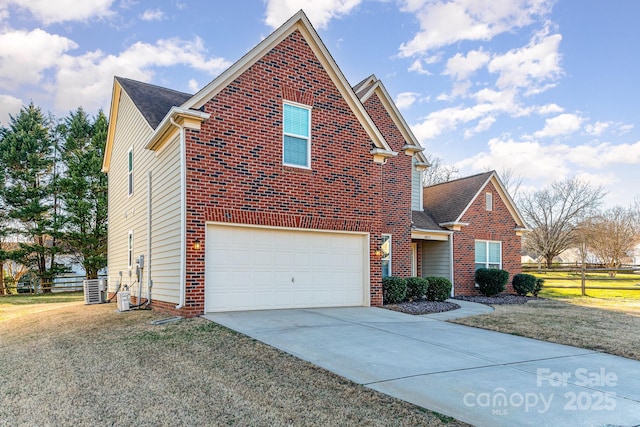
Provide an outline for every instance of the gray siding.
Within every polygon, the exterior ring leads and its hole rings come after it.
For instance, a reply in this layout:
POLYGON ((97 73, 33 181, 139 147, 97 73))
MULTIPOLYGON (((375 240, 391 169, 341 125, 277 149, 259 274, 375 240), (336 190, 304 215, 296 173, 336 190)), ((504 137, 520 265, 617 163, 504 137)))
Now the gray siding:
POLYGON ((422 244, 422 277, 434 276, 443 277, 452 280, 451 276, 450 241, 424 241, 422 244))

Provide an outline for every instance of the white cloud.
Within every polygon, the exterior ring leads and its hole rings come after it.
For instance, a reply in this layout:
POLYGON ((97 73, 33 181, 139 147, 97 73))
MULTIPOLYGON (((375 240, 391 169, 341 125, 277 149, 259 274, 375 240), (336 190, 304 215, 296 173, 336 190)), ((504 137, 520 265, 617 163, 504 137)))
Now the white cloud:
POLYGON ((148 9, 144 11, 145 12, 141 15, 141 19, 145 21, 160 21, 164 19, 165 19, 166 15, 165 14, 162 10, 158 9, 148 9))
POLYGON ((430 113, 421 123, 411 126, 412 130, 416 136, 424 144, 426 140, 435 138, 446 131, 456 130, 459 125, 478 120, 486 116, 490 113, 496 111, 496 107, 490 104, 478 104, 472 107, 464 107, 460 106, 447 108, 430 113))
POLYGON ((56 106, 59 110, 68 110, 80 105, 90 111, 99 107, 103 107, 110 94, 113 75, 121 75, 144 81, 150 81, 153 75, 153 67, 168 67, 180 64, 214 75, 222 71, 231 64, 222 58, 207 56, 203 41, 199 38, 190 41, 175 38, 158 41, 154 44, 139 42, 117 55, 107 55, 100 51, 93 51, 77 57, 65 55, 61 58, 56 76, 57 81, 56 106))
POLYGON ((588 124, 585 126, 585 130, 589 135, 596 136, 600 136, 604 131, 610 127, 612 123, 610 122, 604 122, 598 121, 594 124, 588 124))
POLYGON ((468 51, 466 56, 459 53, 452 57, 448 60, 443 74, 450 75, 457 80, 466 79, 477 70, 485 66, 490 61, 490 55, 481 50, 468 51))
POLYGON ((10 119, 9 115, 17 115, 20 109, 24 104, 22 100, 9 95, 4 95, 0 94, 0 124, 8 124, 10 119))
POLYGON ((76 43, 68 38, 46 32, 40 29, 36 29, 29 32, 21 30, 10 30, 0 35, 0 87, 7 88, 14 88, 23 84, 39 84, 43 78, 45 70, 56 67, 63 54, 78 47, 76 43))
POLYGON ((107 18, 115 13, 110 9, 115 0, 93 0, 89 1, 67 0, 4 0, 5 5, 12 5, 22 9, 26 9, 39 21, 46 25, 70 21, 86 21, 92 19, 107 18))
POLYGON ((450 1, 436 0, 404 0, 401 6, 402 11, 415 14, 419 22, 420 30, 411 41, 400 45, 400 56, 407 57, 420 54, 465 40, 490 40, 497 35, 518 28, 531 24, 537 18, 546 16, 550 11, 554 0, 454 0, 450 1))
POLYGON ((427 70, 427 69, 423 67, 421 59, 416 59, 411 65, 408 69, 408 71, 412 71, 422 75, 431 75, 432 73, 427 70))
POLYGON ((540 138, 547 137, 551 137, 570 134, 579 130, 584 119, 578 115, 566 113, 545 120, 545 125, 543 129, 534 133, 534 136, 540 138))
POLYGON ((560 113, 564 112, 564 108, 561 107, 554 103, 550 104, 549 104, 541 106, 537 108, 537 112, 539 115, 543 115, 560 113))
POLYGON ((548 84, 559 78, 562 72, 560 61, 559 45, 562 38, 561 34, 546 35, 547 29, 533 38, 527 46, 511 50, 505 54, 494 56, 487 67, 490 72, 499 74, 495 85, 499 88, 527 88, 527 94, 533 94, 541 92, 553 86, 548 84))
POLYGON ((418 99, 419 93, 413 92, 403 92, 398 94, 395 100, 395 103, 398 109, 406 109, 412 106, 417 99, 418 99))
POLYGON ((312 24, 320 29, 326 28, 332 19, 341 17, 349 14, 354 8, 360 4, 362 0, 325 0, 321 1, 315 0, 267 0, 265 23, 273 28, 278 27, 302 8, 304 10, 312 24))
POLYGON ((188 82, 188 86, 193 93, 197 92, 199 90, 199 86, 198 82, 194 79, 190 79, 188 82))
POLYGON ((605 143, 594 145, 587 144, 572 146, 565 144, 554 144, 544 145, 538 141, 515 141, 511 139, 505 140, 494 138, 489 141, 488 150, 458 162, 454 165, 459 169, 468 169, 474 171, 508 168, 516 171, 526 179, 535 180, 541 180, 547 183, 557 180, 561 180, 578 175, 589 177, 590 181, 600 185, 612 182, 610 172, 600 173, 596 171, 609 171, 617 165, 632 165, 640 162, 640 141, 633 144, 617 144, 605 143))

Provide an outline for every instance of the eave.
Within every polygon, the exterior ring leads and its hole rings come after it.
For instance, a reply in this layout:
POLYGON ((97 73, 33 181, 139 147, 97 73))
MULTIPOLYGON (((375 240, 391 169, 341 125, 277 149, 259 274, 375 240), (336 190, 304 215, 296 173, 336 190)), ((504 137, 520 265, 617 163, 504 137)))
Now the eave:
POLYGON ((209 118, 210 114, 195 110, 191 110, 178 107, 172 107, 160 124, 158 126, 146 144, 144 148, 156 151, 160 149, 166 142, 170 140, 177 130, 173 124, 175 123, 188 129, 200 130, 201 123, 209 118))
POLYGON ((452 231, 459 231, 464 227, 469 225, 469 223, 457 222, 447 222, 443 223, 437 224, 452 231))
POLYGON ((429 230, 413 229, 411 232, 411 238, 415 240, 445 241, 449 240, 451 234, 453 234, 453 231, 443 230, 440 231, 436 230, 429 230))

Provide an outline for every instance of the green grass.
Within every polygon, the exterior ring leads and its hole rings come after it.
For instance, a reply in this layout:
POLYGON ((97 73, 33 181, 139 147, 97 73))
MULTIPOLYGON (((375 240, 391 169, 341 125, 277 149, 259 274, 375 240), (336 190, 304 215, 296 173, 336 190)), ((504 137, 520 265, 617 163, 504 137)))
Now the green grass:
MULTIPOLYGON (((586 294, 590 297, 606 299, 615 298, 619 298, 635 300, 640 300, 640 275, 634 274, 619 274, 614 278, 610 278, 606 272, 591 272, 586 275, 586 294), (637 288, 637 290, 615 289, 589 289, 594 287, 631 288, 637 288)), ((564 287, 569 286, 581 287, 581 276, 579 272, 554 272, 544 273, 530 272, 535 276, 545 280, 544 287, 539 296, 550 298, 571 298, 582 297, 580 288, 570 289, 550 288, 556 286, 564 287)))
POLYGON ((59 303, 83 301, 84 296, 82 291, 78 292, 70 292, 34 295, 27 294, 23 294, 0 296, 0 306, 7 305, 27 305, 36 304, 59 303))

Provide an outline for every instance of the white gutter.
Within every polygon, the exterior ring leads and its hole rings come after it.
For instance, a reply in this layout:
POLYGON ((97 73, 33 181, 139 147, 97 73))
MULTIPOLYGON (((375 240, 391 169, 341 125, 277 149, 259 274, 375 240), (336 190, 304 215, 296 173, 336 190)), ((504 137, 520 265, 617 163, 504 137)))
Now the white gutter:
MULTIPOLYGON (((152 239, 151 235, 152 227, 152 199, 151 201, 152 193, 152 172, 153 171, 149 170, 147 180, 147 258, 145 267, 147 271, 148 293, 150 294, 151 272, 151 249, 152 239)), ((147 300, 150 301, 150 295, 147 296, 147 300)))
POLYGON ((186 160, 185 135, 184 126, 177 124, 173 118, 169 116, 170 122, 179 129, 180 133, 179 140, 180 162, 180 257, 179 302, 175 307, 177 310, 183 308, 185 304, 186 288, 185 282, 186 270, 186 160))
POLYGON ((451 297, 455 296, 455 292, 454 271, 454 255, 453 250, 454 244, 453 246, 454 233, 452 233, 451 232, 449 241, 450 245, 450 274, 452 286, 451 291, 451 297))

